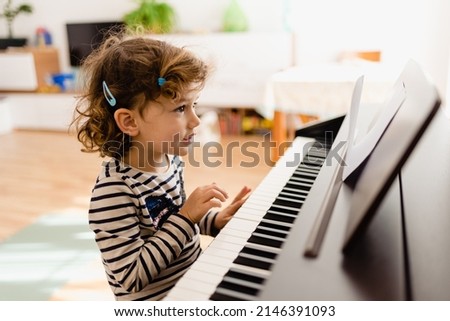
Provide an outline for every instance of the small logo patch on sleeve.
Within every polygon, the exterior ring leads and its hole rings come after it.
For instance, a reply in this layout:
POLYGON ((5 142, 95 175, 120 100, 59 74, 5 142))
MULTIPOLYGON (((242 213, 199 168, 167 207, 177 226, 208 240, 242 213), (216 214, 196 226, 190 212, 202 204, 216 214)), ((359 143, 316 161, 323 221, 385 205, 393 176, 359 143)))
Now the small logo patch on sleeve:
POLYGON ((146 198, 145 203, 146 201, 146 206, 153 221, 153 225, 155 229, 159 230, 164 222, 166 221, 170 214, 178 212, 178 207, 173 203, 171 199, 164 195, 158 196, 150 196, 146 198))

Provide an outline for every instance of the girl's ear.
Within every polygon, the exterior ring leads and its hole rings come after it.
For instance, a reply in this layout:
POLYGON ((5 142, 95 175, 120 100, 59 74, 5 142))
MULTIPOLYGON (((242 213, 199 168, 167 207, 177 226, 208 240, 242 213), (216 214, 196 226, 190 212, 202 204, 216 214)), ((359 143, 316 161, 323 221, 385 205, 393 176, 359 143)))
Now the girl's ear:
POLYGON ((131 110, 123 108, 118 108, 114 113, 114 118, 116 122, 117 125, 122 132, 132 137, 132 136, 136 136, 139 132, 139 127, 138 129, 137 123, 134 117, 134 112, 131 110))

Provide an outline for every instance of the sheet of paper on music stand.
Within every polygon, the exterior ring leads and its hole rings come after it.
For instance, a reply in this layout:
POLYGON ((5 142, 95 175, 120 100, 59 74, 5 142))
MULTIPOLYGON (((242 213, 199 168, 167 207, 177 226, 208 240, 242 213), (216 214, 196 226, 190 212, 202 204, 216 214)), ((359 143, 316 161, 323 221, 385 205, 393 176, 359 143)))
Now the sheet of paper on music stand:
MULTIPOLYGON (((406 96, 404 85, 402 82, 398 82, 394 86, 391 97, 383 104, 382 110, 376 121, 367 133, 355 144, 355 138, 357 131, 356 127, 359 104, 354 103, 352 102, 350 113, 350 127, 348 141, 348 148, 345 161, 346 165, 343 171, 343 175, 342 179, 345 181, 364 161, 368 157, 375 147, 377 143, 382 136, 391 121, 404 101, 406 96)), ((355 86, 355 91, 363 89, 357 89, 355 86)))
POLYGON ((349 130, 347 142, 348 142, 348 146, 353 146, 356 133, 356 127, 358 116, 362 92, 364 79, 364 76, 360 76, 357 80, 353 91, 350 109, 349 114, 349 130))

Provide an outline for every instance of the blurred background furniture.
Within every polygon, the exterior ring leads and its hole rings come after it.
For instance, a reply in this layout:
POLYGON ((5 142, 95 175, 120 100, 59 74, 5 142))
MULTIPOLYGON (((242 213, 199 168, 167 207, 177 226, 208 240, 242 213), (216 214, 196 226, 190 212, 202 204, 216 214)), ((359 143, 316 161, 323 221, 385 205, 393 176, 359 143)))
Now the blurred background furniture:
MULTIPOLYGON (((266 103, 260 111, 264 116, 274 120, 273 131, 273 138, 278 146, 290 138, 289 132, 300 126, 305 119, 322 119, 346 113, 350 106, 354 86, 356 81, 360 76, 364 75, 364 83, 361 102, 371 104, 380 103, 384 101, 398 74, 401 69, 383 63, 357 59, 333 63, 304 65, 292 67, 273 74, 267 85, 266 96, 266 103)), ((278 159, 279 155, 273 155, 274 160, 278 159)))
POLYGON ((0 75, 0 91, 36 91, 49 85, 49 78, 53 74, 60 73, 60 64, 58 50, 52 47, 25 47, 23 48, 13 48, 0 52, 0 70, 2 71, 0 75))

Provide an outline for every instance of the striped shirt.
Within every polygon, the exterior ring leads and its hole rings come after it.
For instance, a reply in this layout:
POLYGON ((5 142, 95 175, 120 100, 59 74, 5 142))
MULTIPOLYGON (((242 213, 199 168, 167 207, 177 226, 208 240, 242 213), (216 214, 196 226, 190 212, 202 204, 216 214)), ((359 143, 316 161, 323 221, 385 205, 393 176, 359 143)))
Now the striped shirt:
POLYGON ((89 225, 95 234, 95 239, 100 251, 108 282, 117 300, 158 300, 164 297, 177 281, 195 261, 201 253, 199 233, 215 236, 219 231, 213 225, 217 211, 209 211, 197 225, 178 213, 186 198, 183 185, 183 164, 179 156, 169 156, 170 167, 167 172, 160 174, 139 171, 115 159, 104 163, 100 174, 93 189, 89 213, 89 225))

